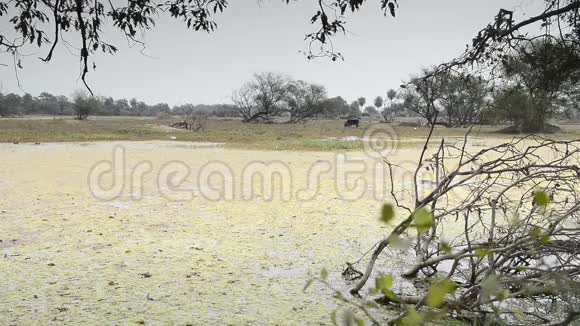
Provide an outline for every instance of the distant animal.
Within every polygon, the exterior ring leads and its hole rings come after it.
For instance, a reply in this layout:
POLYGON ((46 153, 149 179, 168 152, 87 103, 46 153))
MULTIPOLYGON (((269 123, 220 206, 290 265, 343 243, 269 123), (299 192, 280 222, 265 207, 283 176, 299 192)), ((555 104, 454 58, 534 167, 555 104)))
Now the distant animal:
POLYGON ((345 122, 344 126, 345 128, 348 127, 353 127, 353 126, 358 128, 359 126, 359 119, 349 119, 345 122))
POLYGON ((20 144, 18 143, 20 142, 17 141, 13 142, 13 144, 20 144))

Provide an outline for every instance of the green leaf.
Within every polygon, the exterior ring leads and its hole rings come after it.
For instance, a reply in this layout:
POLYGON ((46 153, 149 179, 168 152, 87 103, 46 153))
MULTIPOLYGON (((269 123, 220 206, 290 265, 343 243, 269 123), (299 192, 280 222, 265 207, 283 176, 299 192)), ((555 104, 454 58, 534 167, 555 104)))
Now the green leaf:
POLYGON ((404 251, 408 250, 410 247, 410 242, 408 239, 400 237, 399 235, 395 234, 394 234, 389 237, 389 243, 395 248, 404 251))
POLYGON ((540 238, 540 243, 545 245, 550 243, 551 241, 551 237, 546 233, 544 233, 540 238))
POLYGON ((550 197, 549 196, 545 191, 539 190, 534 192, 534 198, 533 203, 534 203, 539 206, 544 208, 548 205, 550 201, 550 197))
POLYGON ((397 296, 389 289, 392 287, 394 279, 392 275, 388 275, 380 274, 375 280, 375 287, 369 289, 369 295, 376 295, 379 291, 383 293, 386 297, 393 301, 398 301, 397 296))
POLYGON ((482 258, 488 256, 491 252, 491 250, 484 248, 480 248, 475 250, 475 253, 477 256, 482 258))
POLYGON ((380 274, 375 280, 376 285, 377 289, 381 290, 385 289, 389 289, 392 287, 393 281, 394 280, 392 275, 386 275, 380 274))
POLYGON ((499 301, 503 301, 507 299, 511 296, 511 292, 509 290, 505 289, 503 290, 498 292, 496 296, 496 297, 499 301))
POLYGON ((447 242, 443 241, 439 243, 439 249, 445 253, 448 254, 452 252, 451 246, 447 242))
POLYGON ((323 268, 321 271, 320 275, 323 280, 326 280, 328 277, 328 270, 327 272, 326 268, 323 268))
POLYGON ((538 226, 534 226, 530 232, 530 233, 533 237, 538 238, 542 235, 542 231, 540 227, 538 226))
POLYGON ((391 204, 384 204, 382 208, 381 216, 381 220, 386 223, 388 223, 395 217, 395 213, 394 208, 391 204))
POLYGON ((422 324, 423 320, 422 316, 414 309, 416 308, 410 308, 407 312, 406 316, 397 322, 397 325, 402 326, 417 326, 422 324))
POLYGON ((358 326, 364 326, 364 321, 361 319, 355 317, 354 320, 355 324, 358 326))
POLYGON ((399 300, 395 293, 392 291, 388 289, 383 289, 382 291, 383 295, 389 299, 390 300, 394 302, 399 302, 399 300))
POLYGON ((456 289, 456 286, 454 282, 447 278, 445 278, 433 284, 429 290, 427 297, 427 303, 429 307, 434 308, 438 308, 444 303, 445 297, 448 294, 454 293, 456 289))
POLYGON ((416 228, 419 233, 423 233, 427 231, 431 228, 432 224, 432 215, 430 211, 426 208, 422 208, 420 209, 415 211, 412 215, 414 220, 414 224, 412 225, 416 228))
POLYGON ((539 240, 540 243, 545 245, 550 243, 551 239, 550 235, 542 230, 539 226, 534 226, 530 232, 531 236, 539 240))

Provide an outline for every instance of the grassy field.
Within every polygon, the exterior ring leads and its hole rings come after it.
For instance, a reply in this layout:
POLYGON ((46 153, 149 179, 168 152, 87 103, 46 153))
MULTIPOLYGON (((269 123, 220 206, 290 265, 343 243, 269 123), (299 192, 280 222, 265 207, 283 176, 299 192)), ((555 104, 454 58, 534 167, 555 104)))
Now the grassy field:
MULTIPOLYGON (((368 136, 367 130, 371 126, 382 128, 392 128, 388 137, 406 141, 398 144, 403 146, 421 142, 427 135, 429 130, 425 128, 401 127, 396 124, 392 126, 375 122, 362 121, 360 128, 343 128, 343 121, 314 121, 304 124, 291 125, 287 124, 246 124, 236 120, 209 120, 206 129, 197 133, 169 127, 172 121, 168 120, 121 117, 98 117, 85 121, 79 121, 68 118, 62 119, 51 119, 36 117, 13 119, 0 119, 0 142, 8 143, 17 142, 70 142, 113 141, 124 140, 129 141, 166 140, 195 141, 222 143, 227 147, 246 149, 327 151, 346 150, 357 150, 362 148, 362 142, 356 140, 368 136)), ((442 127, 435 130, 434 138, 462 137, 467 129, 457 128, 450 129, 442 127)), ((473 132, 481 137, 489 136, 510 138, 513 136, 499 134, 494 132, 501 127, 481 126, 473 132)), ((580 127, 572 125, 563 126, 564 133, 552 135, 559 138, 580 138, 580 127)))

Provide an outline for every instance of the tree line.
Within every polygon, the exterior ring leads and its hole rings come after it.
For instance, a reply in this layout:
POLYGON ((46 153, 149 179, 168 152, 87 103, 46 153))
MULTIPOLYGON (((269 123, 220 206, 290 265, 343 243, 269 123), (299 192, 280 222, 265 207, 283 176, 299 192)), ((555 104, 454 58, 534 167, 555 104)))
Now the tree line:
POLYGON ((22 115, 42 115, 65 116, 75 116, 79 119, 83 119, 90 115, 105 116, 138 116, 151 117, 169 115, 181 115, 193 112, 207 116, 222 117, 238 117, 237 112, 231 104, 216 104, 212 105, 204 104, 195 105, 191 104, 178 105, 171 107, 166 103, 148 104, 135 98, 129 99, 114 99, 110 97, 92 97, 80 91, 69 97, 62 95, 54 95, 44 91, 37 96, 27 93, 22 96, 14 93, 5 94, 0 92, 0 117, 6 117, 22 115))
MULTIPOLYGON (((256 74, 256 81, 249 82, 233 96, 233 104, 184 104, 171 107, 166 103, 148 104, 135 98, 129 99, 116 99, 104 96, 91 96, 83 91, 77 91, 70 97, 43 92, 36 96, 27 93, 23 95, 0 92, 0 117, 12 117, 22 115, 74 116, 81 120, 89 116, 131 116, 154 117, 175 115, 176 116, 199 116, 225 118, 241 118, 246 122, 272 122, 287 115, 290 123, 304 122, 313 118, 334 119, 344 117, 359 117, 366 114, 360 110, 365 101, 362 97, 350 103, 340 96, 328 97, 324 86, 300 81, 294 81, 286 75, 270 73, 256 74)), ((367 106, 365 112, 369 112, 369 107, 376 114, 376 108, 367 106)))

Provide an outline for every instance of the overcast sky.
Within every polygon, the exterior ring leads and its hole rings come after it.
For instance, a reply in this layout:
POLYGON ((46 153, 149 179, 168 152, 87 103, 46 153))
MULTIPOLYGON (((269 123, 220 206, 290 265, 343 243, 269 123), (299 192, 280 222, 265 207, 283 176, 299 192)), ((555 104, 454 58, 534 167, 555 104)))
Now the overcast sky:
MULTIPOLYGON (((148 56, 141 54, 138 47, 129 48, 126 42, 113 31, 104 31, 104 38, 120 47, 115 56, 100 54, 93 58, 97 67, 96 71, 89 71, 88 80, 96 94, 122 98, 137 98, 151 104, 161 102, 173 105, 187 103, 205 103, 209 104, 230 102, 231 94, 256 72, 272 71, 286 73, 293 78, 319 83, 326 86, 329 96, 343 96, 348 102, 364 95, 370 104, 375 96, 385 95, 387 88, 395 88, 410 74, 418 72, 420 68, 451 59, 461 53, 479 29, 491 21, 499 8, 514 9, 528 8, 539 0, 401 0, 397 18, 384 17, 379 9, 379 1, 366 1, 364 9, 348 18, 348 35, 336 37, 335 46, 345 57, 344 61, 331 62, 327 59, 308 60, 299 51, 305 49, 304 34, 314 30, 308 19, 316 12, 314 0, 303 0, 286 6, 281 0, 266 1, 260 6, 253 0, 232 0, 224 13, 217 18, 218 30, 210 34, 188 30, 182 23, 161 17, 157 22, 157 28, 145 35, 148 56)), ((48 49, 35 53, 30 47, 19 75, 23 90, 18 89, 13 67, 0 67, 0 82, 4 92, 30 93, 36 95, 43 91, 58 94, 70 95, 74 90, 82 87, 79 78, 79 60, 61 45, 51 63, 45 64, 36 58, 44 54, 48 49)), ((9 28, 6 17, 2 17, 0 29, 3 33, 9 28)), ((8 64, 10 57, 0 57, 0 62, 8 64)), ((76 43, 70 34, 66 40, 76 43)))

